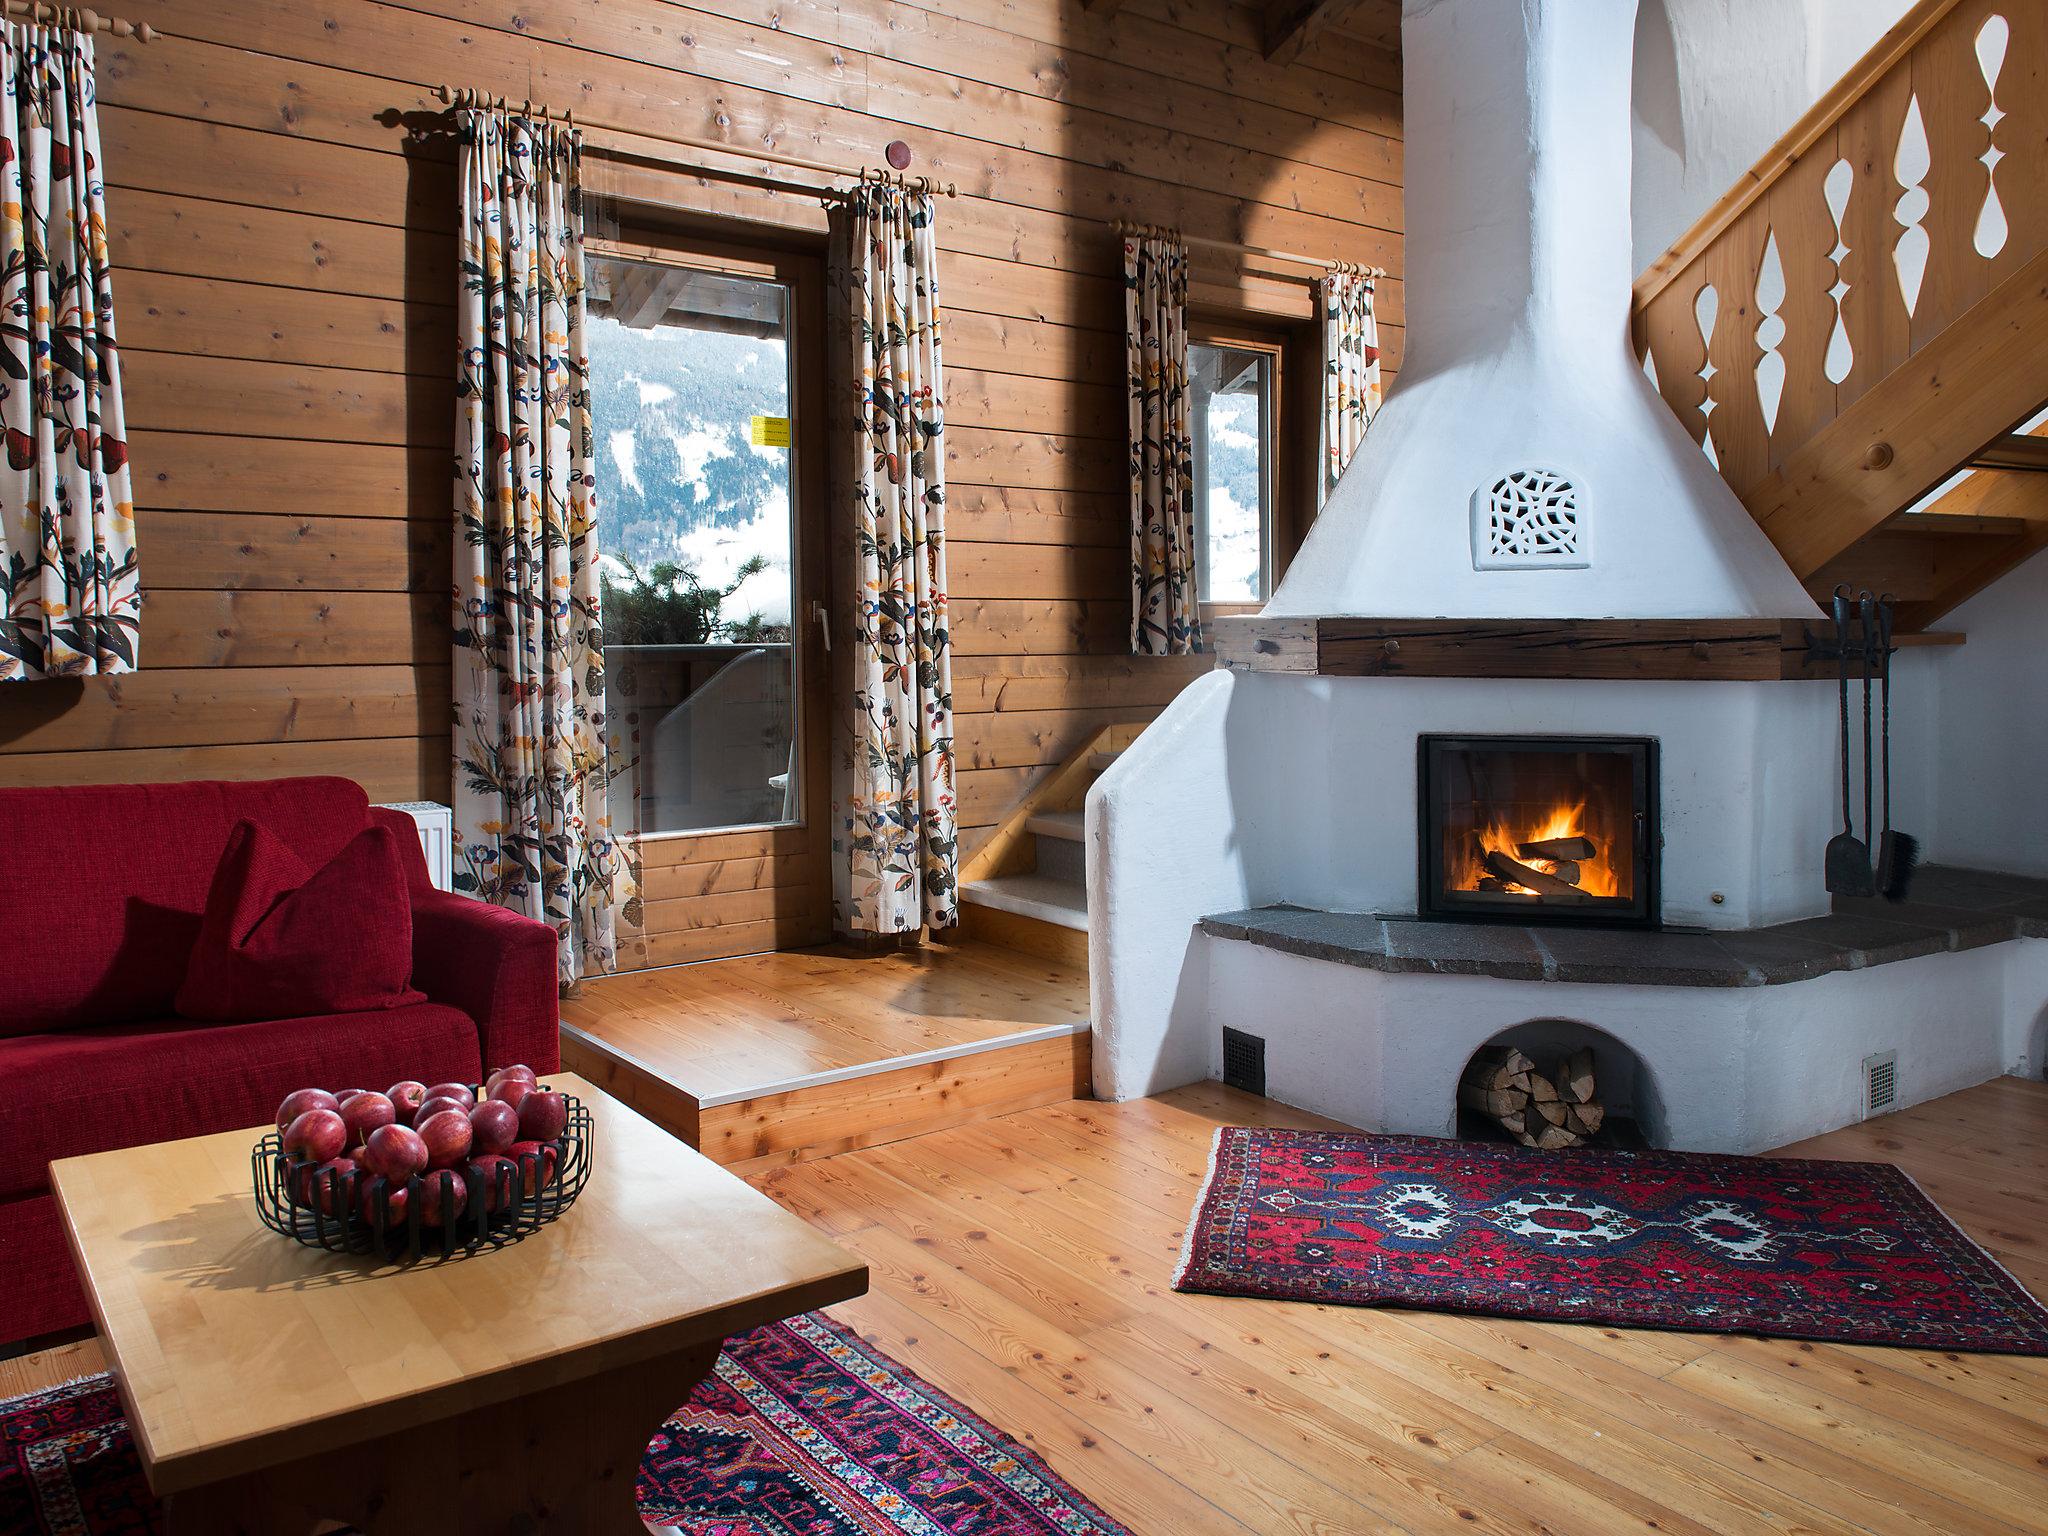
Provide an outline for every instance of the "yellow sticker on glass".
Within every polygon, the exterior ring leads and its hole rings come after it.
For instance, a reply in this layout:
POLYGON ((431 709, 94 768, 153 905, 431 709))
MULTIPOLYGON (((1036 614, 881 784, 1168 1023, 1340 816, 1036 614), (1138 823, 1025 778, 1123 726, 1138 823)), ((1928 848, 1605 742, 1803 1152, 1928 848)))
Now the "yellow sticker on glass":
POLYGON ((791 426, 789 417, 755 415, 750 418, 750 441, 753 446, 788 449, 791 445, 791 426))

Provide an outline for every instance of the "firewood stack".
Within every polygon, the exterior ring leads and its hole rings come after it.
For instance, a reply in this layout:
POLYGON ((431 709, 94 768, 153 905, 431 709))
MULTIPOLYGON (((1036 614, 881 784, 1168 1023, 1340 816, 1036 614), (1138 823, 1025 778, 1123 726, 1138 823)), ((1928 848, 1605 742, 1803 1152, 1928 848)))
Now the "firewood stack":
POLYGON ((1604 1121, 1605 1109, 1596 1099, 1592 1050, 1583 1047, 1558 1064, 1549 1076, 1538 1071, 1532 1058, 1511 1046, 1490 1046, 1477 1053, 1462 1077, 1457 1098, 1460 1106, 1493 1119, 1522 1145, 1549 1150, 1579 1146, 1594 1137, 1604 1121))

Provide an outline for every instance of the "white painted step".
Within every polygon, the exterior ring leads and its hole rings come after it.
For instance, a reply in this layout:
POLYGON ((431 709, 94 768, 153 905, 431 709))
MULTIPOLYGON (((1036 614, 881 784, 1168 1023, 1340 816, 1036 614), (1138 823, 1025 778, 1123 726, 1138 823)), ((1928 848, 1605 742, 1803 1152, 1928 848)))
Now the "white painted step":
POLYGON ((1057 879, 1041 874, 1004 875, 963 885, 960 898, 965 902, 1009 912, 1084 933, 1088 928, 1086 889, 1077 882, 1057 879))
POLYGON ((1085 836, 1085 812, 1081 810, 1045 811, 1034 814, 1027 819, 1026 830, 1031 834, 1077 842, 1083 841, 1085 836))

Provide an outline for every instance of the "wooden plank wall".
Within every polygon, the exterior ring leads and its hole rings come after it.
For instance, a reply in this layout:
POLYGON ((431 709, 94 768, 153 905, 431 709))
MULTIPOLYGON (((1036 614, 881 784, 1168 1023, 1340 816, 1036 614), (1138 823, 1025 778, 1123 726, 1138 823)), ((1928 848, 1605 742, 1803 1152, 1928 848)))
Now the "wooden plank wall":
MULTIPOLYGON (((1257 11, 1225 0, 1131 0, 1108 18, 1074 0, 612 0, 128 0, 121 12, 166 34, 151 46, 101 41, 105 163, 147 603, 140 675, 0 689, 0 783, 51 783, 332 771, 358 777, 376 798, 446 797, 453 155, 431 87, 446 80, 570 107, 598 122, 641 123, 859 166, 905 138, 925 171, 973 193, 943 205, 956 692, 964 824, 985 828, 1041 773, 1106 720, 1154 714, 1202 665, 1126 657, 1120 260, 1105 218, 1125 217, 1399 268, 1401 220, 1398 59, 1342 33, 1289 69, 1263 62, 1257 11)), ((823 223, 816 201, 686 173, 643 142, 638 155, 593 154, 594 185, 815 238, 823 223)), ((1196 301, 1221 312, 1307 322, 1308 289, 1267 263, 1201 258, 1196 301)), ((1401 354, 1401 282, 1382 286, 1388 360, 1401 354)), ((1384 43, 1391 0, 1374 0, 1357 30, 1384 43)))

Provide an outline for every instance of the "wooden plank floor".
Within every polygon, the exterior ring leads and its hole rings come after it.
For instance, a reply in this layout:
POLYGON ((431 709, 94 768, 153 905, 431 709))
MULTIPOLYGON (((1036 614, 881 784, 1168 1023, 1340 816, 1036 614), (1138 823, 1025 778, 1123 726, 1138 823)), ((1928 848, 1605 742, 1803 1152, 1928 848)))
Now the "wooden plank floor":
POLYGON ((875 954, 839 947, 767 954, 643 971, 594 981, 562 1005, 564 1024, 633 1058, 696 1097, 725 1097, 840 1069, 980 1043, 1044 1026, 1076 1023, 1089 1017, 1086 970, 991 945, 964 945, 875 954))
MULTIPOLYGON (((1691 1532, 2048 1532, 2048 1362, 1185 1296, 1168 1285, 1215 1125, 1328 1123, 1211 1085, 1122 1106, 1078 1101, 757 1176, 756 1183, 866 1256, 875 1275, 871 1296, 837 1310, 892 1354, 1019 1436, 1137 1532, 1691 1532)), ((1788 1149, 1801 1155, 1896 1161, 2038 1294, 2048 1294, 2048 1086, 2006 1079, 1788 1149)))
MULTIPOLYGON (((1078 1100, 755 1176, 754 1182, 867 1257, 875 1276, 870 1296, 835 1310, 895 1356, 1027 1442, 1141 1536, 1218 1532, 1381 1533, 1852 1532, 1995 1536, 2048 1529, 2048 1362, 1185 1296, 1167 1286, 1214 1126, 1225 1123, 1328 1124, 1212 1084, 1120 1106, 1078 1100)), ((2048 1293, 2048 1086, 2006 1079, 1785 1150, 1897 1162, 2039 1295, 2048 1293)), ((91 1342, 1 1367, 8 1389, 99 1368, 91 1342)))

